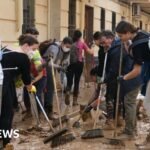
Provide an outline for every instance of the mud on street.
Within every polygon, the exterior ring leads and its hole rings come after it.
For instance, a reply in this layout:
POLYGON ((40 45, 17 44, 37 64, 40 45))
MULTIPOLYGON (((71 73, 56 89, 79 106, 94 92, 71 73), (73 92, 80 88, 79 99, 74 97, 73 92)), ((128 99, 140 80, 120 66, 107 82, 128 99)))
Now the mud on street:
MULTIPOLYGON (((64 128, 65 126, 69 127, 70 131, 75 135, 76 139, 66 144, 59 146, 55 148, 51 148, 51 144, 50 142, 46 144, 43 143, 43 139, 52 133, 52 132, 49 131, 49 127, 45 119, 41 113, 40 117, 41 123, 40 127, 42 127, 38 130, 34 129, 35 123, 34 118, 30 117, 22 121, 23 115, 21 112, 23 110, 19 109, 21 110, 15 114, 13 129, 19 129, 20 131, 20 137, 17 139, 13 139, 12 142, 14 144, 15 150, 52 150, 50 149, 57 150, 109 150, 134 150, 138 149, 135 144, 138 144, 143 143, 146 137, 148 129, 150 128, 150 123, 146 123, 142 121, 138 121, 138 135, 135 141, 122 141, 124 142, 118 145, 111 145, 107 139, 108 138, 113 138, 113 135, 114 131, 112 130, 104 130, 104 138, 93 139, 89 140, 85 140, 81 139, 81 135, 85 130, 92 129, 94 121, 91 118, 84 122, 80 119, 80 124, 81 124, 80 128, 73 128, 72 125, 78 118, 79 117, 78 115, 70 119, 68 123, 63 124, 64 128)), ((92 84, 91 83, 90 87, 85 87, 82 83, 81 85, 81 89, 79 103, 86 103, 91 95, 91 94, 94 89, 94 85, 92 84)), ((67 113, 71 113, 79 110, 79 106, 68 109, 65 109, 64 114, 67 113)), ((101 127, 102 128, 105 122, 105 118, 102 119, 97 122, 97 127, 101 127)), ((121 128, 118 128, 118 132, 122 130, 121 128)), ((61 91, 59 97, 60 100, 61 98, 61 91)), ((56 106, 55 108, 55 112, 57 112, 56 106)), ((94 114, 94 112, 91 113, 94 114)), ((58 117, 57 114, 56 117, 58 117)), ((144 150, 144 148, 141 149, 144 150)))

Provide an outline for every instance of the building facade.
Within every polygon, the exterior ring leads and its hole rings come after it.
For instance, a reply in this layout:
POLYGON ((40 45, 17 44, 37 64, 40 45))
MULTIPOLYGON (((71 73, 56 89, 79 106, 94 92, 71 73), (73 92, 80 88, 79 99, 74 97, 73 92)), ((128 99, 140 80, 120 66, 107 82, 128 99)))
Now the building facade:
POLYGON ((83 33, 85 39, 89 42, 91 41, 92 35, 94 31, 100 31, 106 29, 114 30, 117 23, 122 20, 127 20, 131 22, 138 27, 142 28, 143 30, 150 31, 150 12, 147 10, 150 10, 150 2, 147 0, 130 0, 132 1, 126 0, 89 0, 0 0, 0 39, 5 43, 11 43, 16 42, 19 35, 23 33, 26 28, 30 26, 34 26, 38 29, 40 33, 39 40, 42 41, 51 38, 55 38, 61 41, 64 36, 71 35, 76 28, 80 29, 83 33), (133 7, 136 3, 138 5, 133 7))

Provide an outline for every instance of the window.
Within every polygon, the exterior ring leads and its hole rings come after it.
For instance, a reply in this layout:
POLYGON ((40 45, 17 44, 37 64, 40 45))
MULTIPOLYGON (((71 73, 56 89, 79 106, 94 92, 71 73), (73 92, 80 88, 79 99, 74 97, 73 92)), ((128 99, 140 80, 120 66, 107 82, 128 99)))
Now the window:
POLYGON ((34 26, 36 25, 34 25, 35 21, 35 9, 34 8, 35 4, 35 0, 23 0, 23 20, 22 33, 24 33, 25 32, 27 28, 34 26))
POLYGON ((105 30, 105 9, 103 8, 101 8, 101 31, 105 30))
POLYGON ((116 23, 116 13, 114 12, 112 12, 112 31, 115 31, 116 23))
POLYGON ((144 28, 143 27, 143 24, 141 20, 140 22, 140 29, 144 28))
POLYGON ((72 38, 75 28, 76 30, 76 0, 69 0, 69 19, 68 17, 69 21, 69 27, 68 28, 69 32, 69 36, 71 36, 72 38))

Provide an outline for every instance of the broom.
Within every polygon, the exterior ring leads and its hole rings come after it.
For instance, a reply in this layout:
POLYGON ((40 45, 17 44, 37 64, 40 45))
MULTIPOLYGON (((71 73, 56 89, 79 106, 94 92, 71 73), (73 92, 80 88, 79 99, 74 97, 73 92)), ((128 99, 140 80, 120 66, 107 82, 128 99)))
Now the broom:
MULTIPOLYGON (((97 100, 91 102, 86 106, 85 107, 83 111, 81 113, 78 119, 74 122, 72 126, 76 128, 79 128, 80 127, 80 123, 79 122, 82 117, 84 113, 87 113, 91 111, 91 109, 93 109, 96 104, 97 106, 98 102, 99 99, 95 99, 97 100)), ((105 116, 107 116, 107 113, 103 111, 102 110, 102 114, 105 116)))
MULTIPOLYGON (((102 87, 103 89, 103 84, 101 84, 100 93, 99 94, 97 107, 95 121, 94 122, 93 129, 85 131, 86 132, 82 134, 81 137, 83 139, 91 139, 95 138, 104 137, 104 135, 102 129, 98 128, 96 130, 96 124, 98 120, 99 117, 98 116, 99 108, 100 104, 100 100, 103 96, 102 87)), ((107 61, 108 51, 105 55, 104 68, 103 68, 102 83, 104 81, 105 73, 106 65, 107 61)))
MULTIPOLYGON (((56 80, 54 70, 53 58, 51 56, 50 64, 51 62, 52 74, 54 84, 54 88, 56 96, 56 98, 58 113, 59 117, 60 129, 62 129, 61 112, 60 114, 60 103, 58 97, 57 89, 56 84, 56 80)), ((57 146, 68 143, 69 142, 70 142, 76 138, 72 135, 74 134, 67 134, 61 137, 61 141, 59 137, 59 140, 58 137, 54 138, 52 142, 52 143, 56 143, 52 146, 57 146)))
POLYGON ((48 137, 44 139, 44 144, 45 144, 54 138, 59 136, 63 134, 69 130, 66 128, 64 128, 60 130, 55 132, 55 131, 46 113, 37 95, 36 94, 35 92, 34 94, 35 98, 43 114, 49 125, 51 130, 52 130, 53 134, 52 134, 48 137))
MULTIPOLYGON (((122 140, 116 139, 117 133, 117 127, 118 113, 119 100, 120 94, 120 82, 118 82, 117 93, 116 105, 115 116, 115 122, 114 126, 115 126, 113 138, 109 138, 111 139, 108 138, 109 142, 111 145, 117 145, 122 144, 122 140)), ((122 67, 123 53, 123 49, 124 47, 122 42, 121 45, 121 50, 120 55, 119 70, 119 76, 121 76, 122 67)))

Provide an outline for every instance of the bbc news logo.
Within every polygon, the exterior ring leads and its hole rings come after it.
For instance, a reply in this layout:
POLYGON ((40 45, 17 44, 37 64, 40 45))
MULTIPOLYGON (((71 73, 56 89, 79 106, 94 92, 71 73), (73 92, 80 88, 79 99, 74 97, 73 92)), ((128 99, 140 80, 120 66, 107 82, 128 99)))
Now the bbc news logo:
POLYGON ((19 138, 19 130, 15 129, 17 130, 10 129, 12 130, 0 130, 0 138, 3 138, 1 137, 6 138, 15 138, 15 139, 19 138))

